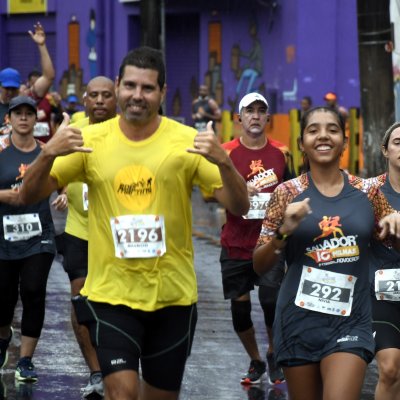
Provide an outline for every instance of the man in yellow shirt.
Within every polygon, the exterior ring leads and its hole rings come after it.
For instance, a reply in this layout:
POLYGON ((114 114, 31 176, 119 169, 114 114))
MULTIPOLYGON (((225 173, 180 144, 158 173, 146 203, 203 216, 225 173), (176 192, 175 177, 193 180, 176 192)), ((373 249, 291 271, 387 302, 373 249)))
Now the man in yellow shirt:
MULTIPOLYGON (((78 296, 84 285, 88 269, 88 194, 87 185, 81 182, 73 182, 68 185, 68 213, 65 230, 62 239, 63 253, 64 259, 63 264, 70 280, 72 298, 78 296)), ((78 128, 82 128, 89 125, 103 122, 116 116, 117 103, 113 80, 103 76, 98 76, 89 81, 83 100, 87 117, 70 125, 78 128)), ((89 384, 81 390, 83 398, 92 398, 96 395, 102 399, 104 390, 100 368, 95 351, 90 341, 89 333, 86 326, 77 322, 74 307, 71 311, 72 326, 79 346, 90 371, 89 384)))
POLYGON ((90 208, 89 217, 89 263, 88 274, 82 291, 83 299, 77 307, 78 320, 87 324, 94 343, 104 379, 106 398, 110 400, 139 399, 139 360, 143 379, 140 385, 140 400, 172 400, 178 398, 186 360, 190 352, 197 318, 197 287, 193 261, 191 195, 193 186, 197 184, 205 197, 213 197, 234 214, 239 215, 245 214, 249 207, 246 184, 233 165, 228 155, 219 144, 209 123, 206 131, 200 132, 157 114, 166 94, 165 69, 162 54, 157 50, 145 46, 128 53, 122 63, 116 83, 116 92, 121 115, 100 124, 96 124, 80 130, 66 127, 66 121, 28 170, 20 194, 22 202, 33 202, 72 181, 82 181, 88 183, 90 208))

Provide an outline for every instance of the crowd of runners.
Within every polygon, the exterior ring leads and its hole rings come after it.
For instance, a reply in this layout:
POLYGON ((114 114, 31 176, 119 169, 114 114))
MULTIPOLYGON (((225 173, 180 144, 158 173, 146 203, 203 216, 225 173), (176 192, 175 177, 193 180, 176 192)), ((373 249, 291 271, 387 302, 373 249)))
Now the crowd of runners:
POLYGON ((89 81, 83 99, 85 117, 72 124, 57 95, 49 93, 55 74, 46 46, 44 28, 38 23, 30 36, 40 49, 42 69, 23 83, 18 71, 10 67, 0 71, 0 131, 0 206, 3 222, 0 226, 0 367, 7 365, 15 307, 20 296, 22 307, 20 358, 15 368, 15 378, 22 382, 35 382, 40 378, 32 359, 43 328, 47 279, 55 255, 60 253, 71 287, 72 310, 71 325, 89 371, 89 382, 82 390, 82 398, 95 395, 108 400, 170 400, 178 398, 187 359, 190 354, 197 321, 197 286, 193 260, 191 195, 194 186, 199 187, 205 200, 218 202, 226 211, 226 220, 221 232, 221 275, 224 298, 230 300, 232 325, 248 357, 248 371, 237 379, 243 385, 257 385, 266 375, 272 385, 287 381, 290 400, 359 399, 367 366, 376 356, 379 370, 376 400, 396 400, 400 391, 400 213, 400 123, 390 126, 382 142, 382 154, 387 160, 387 171, 376 177, 360 178, 340 169, 340 160, 347 145, 346 117, 336 105, 313 107, 302 113, 299 145, 304 157, 304 173, 295 177, 283 145, 264 134, 270 117, 268 100, 258 92, 244 95, 237 108, 241 134, 230 142, 221 144, 214 130, 221 113, 216 104, 210 103, 206 92, 192 114, 203 124, 199 131, 167 117, 160 112, 167 93, 164 58, 160 51, 144 46, 131 51, 122 60, 117 78, 100 76, 89 81), (251 316, 251 291, 257 288, 266 328, 267 354, 260 353, 251 316), (56 236, 50 209, 68 210, 65 232, 56 236), (216 117, 203 120, 212 111, 216 117))

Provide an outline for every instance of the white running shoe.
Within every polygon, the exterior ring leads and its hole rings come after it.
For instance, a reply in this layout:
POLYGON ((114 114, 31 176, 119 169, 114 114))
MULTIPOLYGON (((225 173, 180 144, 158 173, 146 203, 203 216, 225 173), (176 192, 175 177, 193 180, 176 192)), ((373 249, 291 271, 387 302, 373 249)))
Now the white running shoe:
POLYGON ((92 374, 91 374, 88 385, 85 387, 81 389, 82 400, 83 399, 93 399, 97 398, 102 399, 104 396, 104 387, 101 372, 97 372, 92 374))

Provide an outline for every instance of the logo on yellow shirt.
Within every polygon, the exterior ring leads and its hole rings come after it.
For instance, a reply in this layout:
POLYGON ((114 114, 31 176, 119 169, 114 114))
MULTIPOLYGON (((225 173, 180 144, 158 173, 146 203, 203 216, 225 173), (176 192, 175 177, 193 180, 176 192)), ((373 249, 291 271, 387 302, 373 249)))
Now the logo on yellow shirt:
POLYGON ((128 166, 120 170, 117 174, 114 180, 114 189, 118 200, 125 207, 136 212, 146 209, 154 199, 155 195, 155 177, 149 169, 143 166, 131 165, 133 166, 128 166))

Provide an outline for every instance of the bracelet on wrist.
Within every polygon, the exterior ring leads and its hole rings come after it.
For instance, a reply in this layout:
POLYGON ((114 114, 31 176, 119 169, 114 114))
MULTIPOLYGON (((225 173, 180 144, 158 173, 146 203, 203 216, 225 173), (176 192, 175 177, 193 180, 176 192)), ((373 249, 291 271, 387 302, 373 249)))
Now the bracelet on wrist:
POLYGON ((274 248, 274 253, 277 255, 281 254, 281 253, 283 249, 286 245, 288 236, 290 235, 285 234, 281 234, 279 231, 279 227, 275 232, 273 236, 273 239, 275 239, 282 245, 278 245, 278 243, 273 241, 271 243, 274 248))

